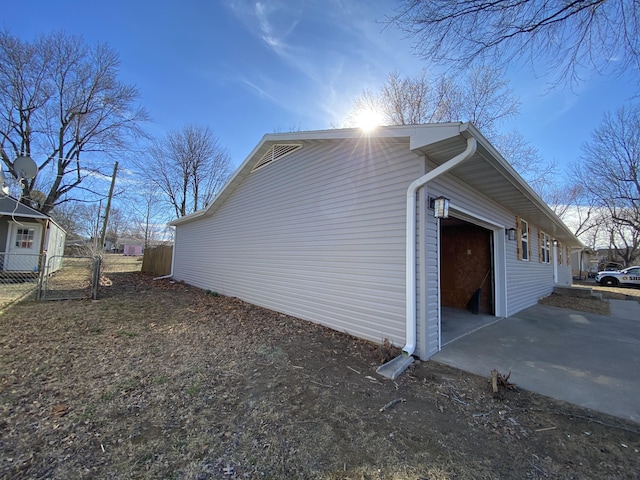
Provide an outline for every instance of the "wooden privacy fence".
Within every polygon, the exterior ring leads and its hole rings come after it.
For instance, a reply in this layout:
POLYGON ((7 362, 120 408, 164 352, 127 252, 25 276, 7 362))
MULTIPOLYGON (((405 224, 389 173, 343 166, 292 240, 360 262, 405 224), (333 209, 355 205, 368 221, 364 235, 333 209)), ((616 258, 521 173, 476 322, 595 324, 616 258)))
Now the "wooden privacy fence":
POLYGON ((172 253, 173 247, 171 246, 160 246, 152 248, 146 248, 144 251, 142 266, 142 272, 148 272, 160 276, 168 275, 171 274, 172 253))

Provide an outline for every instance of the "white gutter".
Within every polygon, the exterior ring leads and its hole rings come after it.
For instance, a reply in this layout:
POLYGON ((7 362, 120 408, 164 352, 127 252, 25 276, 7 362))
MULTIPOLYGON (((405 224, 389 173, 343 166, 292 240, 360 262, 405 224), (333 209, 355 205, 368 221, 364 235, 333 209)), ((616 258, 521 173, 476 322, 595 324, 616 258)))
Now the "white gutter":
POLYGON ((411 183, 407 191, 406 230, 406 344, 403 348, 403 355, 410 356, 415 352, 417 331, 416 306, 417 295, 416 288, 416 193, 422 186, 471 157, 476 152, 477 144, 475 137, 469 137, 467 141, 467 146, 464 151, 411 183))

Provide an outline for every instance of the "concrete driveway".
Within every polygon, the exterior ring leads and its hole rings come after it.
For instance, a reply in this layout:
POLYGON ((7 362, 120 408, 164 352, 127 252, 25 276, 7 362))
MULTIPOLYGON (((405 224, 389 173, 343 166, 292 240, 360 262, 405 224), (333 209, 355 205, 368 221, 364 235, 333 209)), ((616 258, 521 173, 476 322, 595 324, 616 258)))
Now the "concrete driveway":
POLYGON ((633 301, 611 300, 612 316, 603 316, 544 305, 535 305, 507 319, 503 319, 449 344, 431 359, 488 378, 493 368, 504 374, 511 372, 510 381, 525 389, 622 418, 640 422, 640 303, 633 301))

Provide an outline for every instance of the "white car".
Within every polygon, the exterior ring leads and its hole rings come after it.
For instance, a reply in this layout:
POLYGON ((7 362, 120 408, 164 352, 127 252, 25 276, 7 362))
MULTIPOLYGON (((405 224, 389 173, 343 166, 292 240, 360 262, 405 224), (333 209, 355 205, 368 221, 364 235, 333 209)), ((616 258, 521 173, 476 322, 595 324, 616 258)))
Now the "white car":
POLYGON ((635 266, 617 271, 604 271, 600 272, 596 275, 595 280, 599 284, 607 286, 630 285, 640 285, 640 266, 635 266))

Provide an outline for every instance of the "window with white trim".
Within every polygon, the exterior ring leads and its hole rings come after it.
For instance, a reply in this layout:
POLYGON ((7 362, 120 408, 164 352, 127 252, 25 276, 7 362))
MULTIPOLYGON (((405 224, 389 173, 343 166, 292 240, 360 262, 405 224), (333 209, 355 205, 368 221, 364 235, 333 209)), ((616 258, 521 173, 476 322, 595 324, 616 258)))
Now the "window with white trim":
POLYGON ((33 245, 33 242, 35 233, 35 229, 23 228, 18 228, 17 230, 15 246, 18 248, 22 248, 31 249, 33 245))
POLYGON ((550 238, 548 234, 541 232, 540 237, 540 261, 543 263, 550 263, 550 238))
POLYGON ((529 261, 529 231, 528 222, 521 219, 520 222, 520 231, 521 253, 523 261, 529 261))

